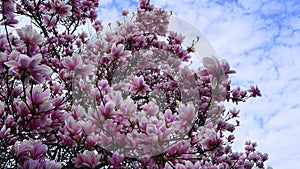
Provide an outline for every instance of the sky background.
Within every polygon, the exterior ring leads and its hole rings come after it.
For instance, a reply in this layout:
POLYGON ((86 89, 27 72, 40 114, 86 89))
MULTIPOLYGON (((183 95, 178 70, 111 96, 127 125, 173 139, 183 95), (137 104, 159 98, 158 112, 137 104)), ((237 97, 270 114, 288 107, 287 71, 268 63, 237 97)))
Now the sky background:
MULTIPOLYGON (((260 87, 262 94, 262 98, 252 99, 238 106, 241 111, 241 126, 235 131, 236 137, 234 149, 238 151, 243 151, 243 145, 246 140, 252 140, 258 142, 258 150, 269 153, 269 160, 266 164, 276 169, 300 168, 300 148, 299 144, 300 134, 300 90, 297 89, 300 85, 300 13, 300 4, 298 0, 185 0, 153 0, 152 2, 155 6, 160 7, 173 12, 178 17, 188 22, 202 32, 212 45, 219 58, 226 59, 237 73, 231 77, 233 85, 239 85, 246 89, 252 84, 256 84, 260 87)), ((121 18, 120 11, 123 9, 128 9, 133 12, 138 5, 138 1, 122 0, 100 0, 99 18, 104 22, 113 21, 121 18)))

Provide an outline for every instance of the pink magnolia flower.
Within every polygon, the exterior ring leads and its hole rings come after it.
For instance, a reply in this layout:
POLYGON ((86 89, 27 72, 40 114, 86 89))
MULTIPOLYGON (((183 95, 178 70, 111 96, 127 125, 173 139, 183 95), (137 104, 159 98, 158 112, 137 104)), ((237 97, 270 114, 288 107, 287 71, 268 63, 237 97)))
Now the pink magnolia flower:
POLYGON ((172 38, 169 40, 173 40, 169 42, 173 44, 181 44, 183 41, 185 37, 181 34, 177 34, 179 33, 173 31, 169 31, 169 38, 172 38))
POLYGON ((182 121, 188 122, 192 123, 196 115, 196 111, 194 105, 191 103, 190 102, 187 106, 183 104, 180 104, 178 110, 179 116, 179 120, 182 121))
POLYGON ((224 72, 226 78, 228 78, 228 74, 232 74, 237 73, 235 71, 230 69, 230 67, 229 63, 225 60, 221 60, 220 63, 221 67, 223 68, 223 72, 224 72))
POLYGON ((216 57, 212 56, 210 57, 204 57, 203 60, 203 64, 207 71, 207 73, 213 76, 212 82, 214 86, 215 86, 221 82, 221 81, 226 79, 227 77, 227 75, 225 73, 223 68, 220 63, 217 59, 216 57))
POLYGON ((43 17, 45 24, 46 26, 47 24, 47 29, 49 30, 55 28, 57 23, 57 17, 54 17, 50 18, 50 16, 46 15, 43 17))
POLYGON ((28 158, 29 156, 29 152, 33 150, 34 148, 34 144, 33 146, 32 141, 26 140, 24 141, 20 143, 21 142, 16 142, 13 147, 13 152, 19 160, 19 158, 28 158))
POLYGON ((62 139, 60 143, 60 144, 64 145, 62 144, 72 145, 77 144, 77 142, 81 140, 81 136, 83 131, 81 126, 77 121, 76 122, 72 116, 69 116, 65 121, 65 125, 61 131, 59 133, 59 137, 62 139))
POLYGON ((79 77, 85 77, 91 74, 93 70, 94 67, 91 65, 84 65, 82 61, 82 57, 78 54, 74 54, 70 57, 67 57, 63 59, 62 64, 67 70, 71 71, 75 71, 76 73, 75 75, 79 77))
POLYGON ((98 20, 94 22, 93 26, 96 31, 97 32, 101 31, 103 28, 101 21, 98 20))
POLYGON ((14 13, 15 9, 13 0, 4 0, 6 1, 2 1, 1 6, 2 4, 2 8, 0 8, 0 12, 3 13, 4 23, 1 24, 3 24, 10 25, 8 26, 13 26, 18 23, 18 21, 15 17, 14 13))
POLYGON ((208 137, 207 137, 203 143, 204 148, 208 150, 211 150, 217 147, 221 144, 222 140, 220 138, 217 134, 212 134, 208 137))
POLYGON ((6 127, 7 126, 3 125, 0 131, 0 137, 1 139, 6 137, 10 132, 11 129, 6 127))
POLYGON ((200 141, 203 146, 206 150, 212 150, 216 148, 221 144, 222 144, 222 139, 221 139, 219 134, 217 133, 213 127, 213 126, 212 122, 211 122, 207 124, 205 128, 204 127, 200 134, 200 136, 203 138, 200 141))
POLYGON ((5 62, 4 64, 9 67, 10 67, 13 72, 17 74, 15 75, 21 75, 21 79, 23 82, 23 80, 28 83, 30 78, 31 78, 37 83, 43 83, 45 79, 45 77, 50 75, 52 72, 51 68, 45 65, 39 65, 42 59, 42 56, 40 55, 36 55, 30 58, 30 57, 20 54, 17 62, 13 60, 5 62))
POLYGON ((116 59, 122 61, 124 61, 130 54, 130 52, 129 51, 125 51, 124 49, 124 45, 118 44, 120 45, 113 46, 111 50, 111 52, 112 53, 108 54, 107 58, 108 56, 109 60, 113 60, 116 59))
POLYGON ((69 70, 73 70, 80 69, 82 65, 82 63, 81 56, 77 54, 73 54, 75 55, 72 55, 72 57, 68 57, 64 58, 63 62, 62 60, 62 65, 69 70))
POLYGON ((53 12, 58 13, 58 15, 62 18, 64 18, 68 16, 71 16, 72 14, 71 9, 73 8, 69 5, 65 5, 63 1, 59 0, 54 0, 54 2, 50 3, 50 7, 51 6, 53 12))
POLYGON ((83 166, 91 168, 96 168, 96 166, 100 164, 101 156, 97 154, 96 154, 92 151, 85 150, 83 153, 76 155, 78 156, 74 158, 75 167, 83 167, 83 166))
MULTIPOLYGON (((115 104, 111 102, 107 103, 106 102, 105 106, 101 105, 99 110, 102 116, 99 116, 102 117, 103 115, 104 119, 106 119, 110 118, 114 115, 115 109, 114 111, 115 105, 115 104)), ((101 119, 103 118, 99 118, 101 119)))
POLYGON ((117 152, 113 154, 112 157, 108 157, 108 159, 109 163, 113 165, 113 168, 118 168, 123 160, 125 158, 122 156, 118 154, 120 153, 117 152))
POLYGON ((129 12, 128 10, 122 10, 122 16, 127 16, 129 12))
POLYGON ((157 113, 159 112, 159 106, 156 105, 152 102, 151 102, 147 104, 142 107, 144 112, 148 115, 150 116, 154 116, 158 114, 157 113))
POLYGON ((79 125, 77 123, 74 119, 70 117, 70 119, 69 117, 66 121, 65 130, 66 131, 71 135, 69 136, 79 135, 77 134, 81 133, 82 129, 83 128, 79 125))
MULTIPOLYGON (((9 45, 7 40, 4 34, 0 35, 0 51, 3 52, 4 52, 4 51, 9 49, 9 45)), ((1 55, 5 53, 1 53, 0 56, 3 57, 1 55)), ((0 65, 1 66, 1 62, 0 65)), ((1 71, 1 67, 0 68, 1 71)))
POLYGON ((40 163, 38 160, 28 159, 30 160, 26 160, 23 164, 21 168, 24 169, 40 169, 41 168, 40 163))
POLYGON ((166 110, 166 112, 164 114, 164 119, 167 124, 171 123, 176 120, 176 115, 173 115, 171 110, 170 109, 166 110))
POLYGON ((35 141, 37 142, 33 142, 33 148, 30 152, 30 157, 35 160, 40 159, 44 159, 46 156, 47 150, 48 152, 48 147, 45 145, 41 143, 43 142, 39 141, 35 141))
POLYGON ((44 91, 43 90, 40 86, 35 86, 30 93, 27 94, 27 98, 29 102, 30 106, 34 106, 37 110, 39 112, 44 112, 52 109, 53 107, 49 99, 50 95, 50 91, 49 89, 44 91))
POLYGON ((132 99, 127 99, 120 105, 120 109, 121 111, 124 116, 133 116, 133 115, 136 111, 137 108, 136 103, 135 105, 132 99))
POLYGON ((46 169, 61 169, 62 168, 61 163, 56 162, 52 160, 51 161, 49 160, 44 160, 46 161, 42 161, 41 164, 41 168, 46 169))
POLYGON ((86 147, 91 148, 97 144, 95 143, 99 142, 97 141, 101 139, 98 134, 93 133, 91 134, 86 137, 86 141, 85 142, 86 147))
POLYGON ((185 142, 187 141, 182 140, 178 142, 174 145, 169 148, 168 153, 173 155, 174 154, 180 155, 186 152, 189 148, 189 143, 185 142))
POLYGON ((5 125, 7 128, 11 128, 14 124, 14 122, 15 124, 14 119, 12 115, 8 115, 6 118, 5 125))
POLYGON ((221 66, 219 62, 216 57, 212 56, 213 57, 204 57, 203 59, 203 63, 204 67, 208 70, 208 72, 216 76, 222 73, 223 73, 221 67, 221 66))
POLYGON ((250 86, 250 89, 247 91, 250 92, 250 96, 253 97, 262 96, 260 91, 258 87, 259 86, 250 86))
POLYGON ((131 85, 133 86, 130 86, 130 92, 134 94, 139 94, 137 95, 145 96, 147 91, 151 90, 150 89, 149 86, 145 83, 144 79, 141 75, 140 77, 136 78, 133 79, 131 85))
POLYGON ((34 30, 31 25, 27 25, 19 29, 17 29, 17 32, 20 38, 25 44, 29 45, 33 45, 33 46, 41 43, 42 41, 42 35, 37 33, 38 32, 34 30))

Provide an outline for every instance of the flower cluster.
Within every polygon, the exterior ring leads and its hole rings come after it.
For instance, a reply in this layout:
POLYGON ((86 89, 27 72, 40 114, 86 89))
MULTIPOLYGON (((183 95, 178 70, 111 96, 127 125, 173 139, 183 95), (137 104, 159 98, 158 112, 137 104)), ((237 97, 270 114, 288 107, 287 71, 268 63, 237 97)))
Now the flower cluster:
POLYGON ((51 169, 68 168, 158 168, 174 169, 189 168, 262 168, 269 155, 256 151, 256 142, 246 141, 245 152, 234 152, 231 147, 235 137, 232 132, 240 125, 238 119, 240 111, 236 109, 226 110, 224 102, 240 103, 252 97, 262 96, 257 86, 251 86, 247 91, 237 87, 232 89, 229 75, 234 73, 227 61, 211 57, 203 57, 203 65, 197 70, 193 70, 188 66, 195 43, 188 47, 183 47, 184 35, 168 30, 170 14, 151 5, 149 0, 141 0, 137 11, 130 15, 128 10, 122 10, 123 20, 109 25, 109 29, 103 29, 101 21, 97 20, 97 9, 99 4, 98 0, 74 0, 70 1, 56 0, 43 1, 11 0, 0 1, 0 9, 2 17, 0 21, 5 30, 15 28, 15 33, 0 34, 0 168, 47 168, 51 169), (18 28, 17 21, 15 14, 30 18, 33 24, 18 28), (88 22, 92 24, 95 36, 91 37, 79 28, 88 22))

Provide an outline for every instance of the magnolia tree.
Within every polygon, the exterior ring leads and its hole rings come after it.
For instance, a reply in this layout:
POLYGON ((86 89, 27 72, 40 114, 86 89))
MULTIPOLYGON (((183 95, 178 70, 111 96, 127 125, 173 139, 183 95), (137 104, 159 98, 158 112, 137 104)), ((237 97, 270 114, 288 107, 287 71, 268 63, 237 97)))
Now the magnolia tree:
POLYGON ((0 4, 1 15, 0 60, 0 168, 45 168, 49 169, 66 168, 157 168, 176 169, 187 168, 191 169, 206 168, 242 168, 249 169, 254 167, 263 168, 268 156, 256 150, 256 142, 246 141, 245 152, 236 152, 231 149, 235 138, 233 132, 239 124, 239 111, 235 109, 226 110, 224 102, 232 102, 237 104, 251 97, 261 96, 259 89, 253 85, 247 90, 243 90, 238 87, 232 88, 227 76, 234 72, 226 61, 212 57, 204 57, 201 66, 196 70, 191 69, 189 64, 197 42, 197 38, 188 46, 183 45, 184 36, 167 28, 171 14, 150 4, 149 0, 141 0, 136 12, 130 13, 126 10, 122 11, 123 20, 110 24, 105 30, 97 18, 97 9, 99 4, 97 0, 51 0, 47 1, 39 0, 30 1, 24 0, 3 0, 0 4), (18 21, 21 17, 30 19, 29 25, 19 26, 18 21), (83 29, 86 24, 93 25, 88 28, 94 32, 93 36, 83 29))

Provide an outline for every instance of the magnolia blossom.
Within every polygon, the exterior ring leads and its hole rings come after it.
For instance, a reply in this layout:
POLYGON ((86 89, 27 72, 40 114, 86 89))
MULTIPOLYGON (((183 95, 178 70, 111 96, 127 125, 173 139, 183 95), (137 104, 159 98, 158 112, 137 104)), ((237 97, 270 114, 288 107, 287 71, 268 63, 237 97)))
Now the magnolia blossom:
POLYGON ((76 54, 75 53, 72 57, 68 57, 64 58, 63 63, 62 61, 63 66, 69 70, 73 70, 80 69, 82 65, 82 63, 81 56, 76 54))
POLYGON ((94 68, 92 65, 87 65, 83 64, 81 56, 77 54, 73 54, 73 55, 69 57, 65 57, 63 61, 62 60, 62 64, 68 71, 72 71, 76 74, 73 74, 77 77, 86 77, 91 74, 94 68))
POLYGON ((80 168, 78 167, 83 167, 96 168, 96 166, 100 164, 100 162, 101 156, 91 151, 87 151, 87 150, 82 153, 77 155, 78 156, 74 158, 75 167, 80 168))
POLYGON ((248 91, 250 92, 252 97, 262 96, 258 87, 259 86, 250 86, 250 89, 248 91))
POLYGON ((72 15, 71 11, 72 7, 70 5, 66 5, 60 0, 55 0, 51 3, 50 4, 53 12, 58 13, 58 15, 62 18, 66 18, 64 17, 70 16, 72 15))
POLYGON ((22 41, 23 41, 22 45, 21 45, 16 49, 20 52, 29 56, 31 56, 35 55, 38 51, 39 50, 38 46, 42 41, 42 36, 35 31, 30 25, 27 25, 19 29, 17 29, 17 32, 21 40, 22 41))
POLYGON ((52 72, 51 68, 45 65, 39 65, 42 59, 42 56, 40 55, 36 55, 32 57, 31 58, 25 55, 21 54, 20 54, 18 58, 18 61, 11 60, 4 63, 6 66, 10 67, 13 72, 17 75, 21 75, 21 80, 23 80, 27 82, 27 84, 30 78, 31 78, 37 83, 43 83, 46 77, 50 75, 52 72))
POLYGON ((30 152, 30 157, 35 160, 38 159, 44 159, 46 156, 46 152, 47 154, 48 149, 46 145, 43 145, 41 141, 37 141, 33 143, 33 148, 30 152))
POLYGON ((138 95, 145 96, 146 94, 146 92, 150 90, 149 86, 146 84, 145 83, 144 78, 142 77, 138 77, 134 78, 132 82, 132 86, 130 88, 130 92, 136 94, 140 94, 138 95))
POLYGON ((118 168, 119 167, 121 162, 123 161, 124 157, 120 156, 119 153, 115 153, 110 157, 108 157, 109 164, 110 163, 113 167, 114 168, 118 168))
POLYGON ((42 36, 35 31, 32 27, 33 26, 27 25, 19 29, 17 29, 17 32, 20 37, 21 40, 26 44, 32 45, 36 45, 42 42, 42 36))
POLYGON ((129 12, 128 10, 122 10, 122 16, 127 16, 129 12))
MULTIPOLYGON (((3 72, 4 71, 6 67, 4 63, 8 61, 8 55, 6 54, 1 52, 0 55, 0 72, 3 72)), ((1 42, 0 44, 1 46, 1 42)))
POLYGON ((37 86, 32 89, 32 93, 30 96, 28 92, 27 98, 31 107, 35 107, 36 108, 38 112, 45 112, 53 108, 49 99, 50 91, 51 90, 47 90, 43 91, 43 89, 39 86, 37 86))
POLYGON ((3 12, 3 17, 2 17, 4 21, 2 24, 9 25, 9 26, 13 26, 18 23, 18 21, 15 17, 14 12, 15 8, 14 5, 13 0, 6 0, 1 3, 2 6, 0 10, 2 14, 3 12))
POLYGON ((124 61, 126 58, 127 57, 131 54, 130 53, 129 51, 125 51, 124 49, 124 45, 117 45, 115 46, 111 49, 111 53, 107 56, 110 60, 118 59, 116 60, 124 61))

